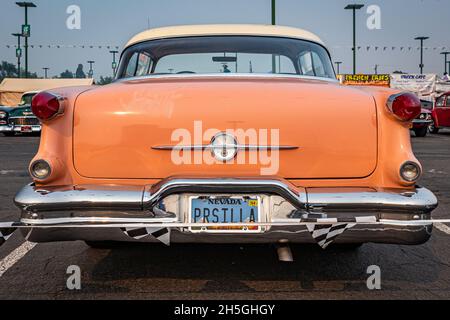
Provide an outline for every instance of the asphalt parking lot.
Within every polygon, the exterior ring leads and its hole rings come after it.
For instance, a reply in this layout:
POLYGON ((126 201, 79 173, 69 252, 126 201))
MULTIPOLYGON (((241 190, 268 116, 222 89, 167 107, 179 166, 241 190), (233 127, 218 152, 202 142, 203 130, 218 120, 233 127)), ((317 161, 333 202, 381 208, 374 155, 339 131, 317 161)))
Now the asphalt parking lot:
MULTIPOLYGON (((347 251, 340 249, 321 250, 318 246, 293 246, 295 262, 288 264, 278 262, 275 250, 269 246, 173 246, 169 248, 158 245, 123 246, 112 250, 96 250, 88 248, 83 242, 38 244, 26 243, 18 231, 0 250, 0 299, 219 299, 450 299, 450 228, 441 224, 436 228, 430 241, 422 246, 377 245, 366 244, 357 251, 347 251), (67 268, 71 265, 80 266, 82 274, 82 290, 72 292, 66 288, 67 268), (366 286, 367 268, 374 264, 381 268, 381 290, 370 291, 366 286)), ((38 147, 39 137, 19 137, 7 138, 0 135, 0 222, 17 220, 18 214, 12 202, 15 193, 30 180, 26 168, 38 147)), ((415 152, 424 165, 425 174, 421 184, 431 189, 439 198, 440 206, 435 213, 435 218, 450 218, 450 130, 437 135, 413 139, 415 152)))

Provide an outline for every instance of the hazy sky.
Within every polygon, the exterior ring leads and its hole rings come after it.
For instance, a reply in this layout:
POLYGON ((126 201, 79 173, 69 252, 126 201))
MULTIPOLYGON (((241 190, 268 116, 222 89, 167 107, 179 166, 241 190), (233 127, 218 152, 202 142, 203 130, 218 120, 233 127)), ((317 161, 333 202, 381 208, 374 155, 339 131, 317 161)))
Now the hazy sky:
MULTIPOLYGON (((111 56, 105 46, 109 45, 122 47, 132 35, 151 27, 190 24, 231 23, 250 23, 265 24, 270 23, 270 0, 32 0, 39 7, 30 9, 29 19, 32 29, 31 45, 103 45, 103 49, 30 48, 30 71, 43 75, 42 67, 50 67, 49 76, 58 75, 67 68, 75 72, 78 63, 83 63, 87 73, 87 60, 95 60, 95 77, 111 74, 111 56), (66 12, 69 5, 78 5, 81 9, 81 30, 69 30, 66 26, 66 21, 69 16, 66 12)), ((380 64, 379 72, 388 73, 398 69, 407 72, 418 72, 419 58, 418 41, 413 40, 415 36, 424 35, 432 37, 424 45, 430 49, 425 50, 425 72, 442 74, 444 66, 443 56, 439 54, 445 46, 445 51, 450 51, 450 0, 361 0, 356 2, 371 5, 378 5, 381 9, 381 30, 369 30, 366 23, 369 16, 365 9, 358 12, 358 45, 362 47, 359 52, 358 73, 373 73, 374 64, 380 64), (378 51, 373 50, 375 46, 379 47, 378 51)), ((322 38, 330 49, 334 61, 343 61, 342 71, 348 73, 352 71, 352 19, 351 12, 343 9, 346 4, 355 2, 348 0, 277 0, 277 24, 308 29, 322 38)), ((11 34, 19 31, 24 19, 24 10, 15 5, 15 1, 7 0, 0 0, 0 59, 16 64, 15 49, 6 45, 15 46, 16 40, 11 34)))

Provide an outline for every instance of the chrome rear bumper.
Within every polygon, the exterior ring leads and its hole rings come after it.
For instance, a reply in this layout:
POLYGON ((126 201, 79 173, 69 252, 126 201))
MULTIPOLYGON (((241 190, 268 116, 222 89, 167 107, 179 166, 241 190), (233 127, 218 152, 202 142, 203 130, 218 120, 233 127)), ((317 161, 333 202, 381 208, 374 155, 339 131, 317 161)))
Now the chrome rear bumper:
MULTIPOLYGON (((221 242, 229 243, 244 238, 246 242, 272 242, 273 238, 289 238, 293 242, 310 242, 301 236, 307 230, 301 222, 313 217, 347 219, 364 216, 373 216, 377 218, 377 223, 365 223, 348 231, 347 242, 373 242, 415 244, 424 242, 429 238, 433 223, 425 221, 431 219, 431 213, 438 205, 436 197, 427 189, 418 187, 414 190, 379 190, 368 188, 306 188, 298 187, 283 179, 187 179, 171 178, 152 186, 145 187, 131 186, 72 186, 52 188, 41 188, 29 185, 22 189, 15 198, 15 205, 22 210, 21 223, 31 227, 42 227, 34 232, 35 241, 60 240, 109 240, 128 241, 121 234, 106 227, 116 224, 134 226, 154 224, 175 229, 172 242, 221 242), (266 204, 263 222, 265 227, 263 233, 239 235, 193 234, 188 231, 186 197, 195 194, 249 194, 263 196, 266 204), (90 227, 102 227, 93 231, 90 227)), ((346 236, 340 240, 346 242, 346 236)))
POLYGON ((25 133, 29 133, 32 132, 32 133, 36 132, 40 132, 42 131, 42 127, 39 125, 0 125, 0 132, 15 132, 19 133, 23 132, 23 129, 21 128, 27 127, 25 128, 30 128, 31 131, 25 131, 25 133))

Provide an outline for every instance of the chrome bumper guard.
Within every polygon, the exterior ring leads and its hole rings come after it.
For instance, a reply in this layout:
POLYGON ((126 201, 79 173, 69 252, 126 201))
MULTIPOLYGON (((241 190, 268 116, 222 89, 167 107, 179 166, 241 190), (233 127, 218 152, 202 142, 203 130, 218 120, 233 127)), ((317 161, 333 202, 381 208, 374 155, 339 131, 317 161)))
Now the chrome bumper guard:
POLYGON ((12 231, 19 228, 29 241, 38 242, 83 240, 88 241, 130 241, 174 243, 272 243, 283 241, 298 243, 317 243, 324 249, 332 242, 353 243, 373 242, 377 243, 420 244, 430 239, 433 222, 430 214, 438 205, 437 199, 429 190, 419 187, 413 190, 379 190, 368 188, 308 188, 298 187, 284 179, 200 179, 170 178, 152 186, 75 186, 44 188, 28 185, 15 196, 15 204, 22 211, 21 221, 0 226, 0 246, 2 241, 1 233, 9 237, 12 231), (258 195, 264 198, 265 208, 264 220, 256 224, 225 224, 221 223, 201 224, 187 223, 186 199, 191 195, 258 195), (261 232, 249 234, 190 232, 190 227, 228 227, 261 226, 261 232))
POLYGON ((81 225, 104 225, 121 223, 129 225, 155 223, 173 224, 173 227, 190 227, 183 220, 175 215, 158 208, 158 204, 171 195, 188 194, 265 194, 279 197, 293 206, 288 215, 264 221, 265 226, 284 225, 298 225, 302 220, 314 218, 350 219, 361 215, 376 216, 377 220, 410 222, 415 225, 420 221, 430 220, 431 213, 438 205, 437 199, 432 192, 419 186, 414 190, 399 190, 395 189, 377 190, 369 188, 306 188, 298 187, 284 179, 188 179, 170 178, 152 186, 144 187, 86 186, 41 188, 30 185, 23 188, 15 197, 15 204, 22 212, 21 222, 31 226, 40 225, 52 226, 72 224, 81 225))

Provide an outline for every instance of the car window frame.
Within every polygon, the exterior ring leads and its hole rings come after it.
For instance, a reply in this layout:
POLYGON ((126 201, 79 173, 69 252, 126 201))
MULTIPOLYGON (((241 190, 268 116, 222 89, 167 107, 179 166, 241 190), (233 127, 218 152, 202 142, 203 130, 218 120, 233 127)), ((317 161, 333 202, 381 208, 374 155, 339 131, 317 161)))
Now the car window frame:
MULTIPOLYGON (((287 39, 301 41, 321 47, 325 52, 325 54, 329 61, 330 75, 325 77, 317 76, 313 67, 313 75, 304 75, 298 62, 301 53, 297 54, 297 58, 292 57, 290 60, 294 63, 294 67, 298 74, 288 74, 290 75, 280 74, 282 76, 286 76, 304 78, 315 78, 333 82, 338 82, 336 71, 332 62, 332 58, 329 49, 324 44, 310 40, 285 36, 257 35, 221 35, 216 37, 243 36, 266 38, 287 39)), ((123 81, 134 78, 143 78, 141 77, 127 77, 125 74, 127 67, 123 61, 126 57, 126 52, 142 45, 149 42, 167 39, 168 40, 173 39, 192 38, 211 37, 215 37, 214 35, 195 35, 191 36, 178 36, 166 38, 160 38, 150 39, 133 44, 125 48, 121 53, 119 68, 114 81, 123 81)), ((159 60, 150 53, 152 57, 152 69, 146 77, 155 77, 172 76, 169 74, 153 74, 159 60)), ((276 75, 268 73, 269 74, 264 75, 268 77, 276 75)), ((209 74, 197 74, 197 76, 204 76, 209 74)), ((323 62, 324 72, 327 68, 323 62)), ((312 60, 311 50, 309 50, 310 56, 312 60)), ((138 66, 136 64, 135 74, 138 66)), ((246 73, 240 73, 239 75, 243 75, 246 73)), ((320 53, 317 57, 321 58, 320 53)), ((139 51, 135 51, 134 53, 141 52, 139 51)))
POLYGON ((438 97, 435 104, 436 108, 442 108, 446 107, 446 103, 447 97, 446 95, 442 95, 444 96, 440 96, 439 99, 438 97), (438 105, 438 104, 441 99, 442 99, 443 103, 442 105, 438 105))

